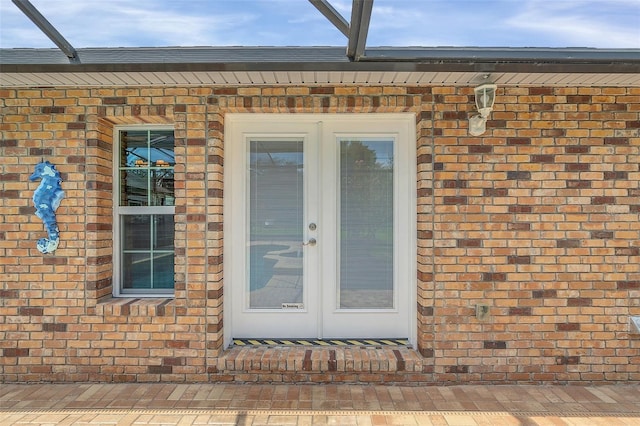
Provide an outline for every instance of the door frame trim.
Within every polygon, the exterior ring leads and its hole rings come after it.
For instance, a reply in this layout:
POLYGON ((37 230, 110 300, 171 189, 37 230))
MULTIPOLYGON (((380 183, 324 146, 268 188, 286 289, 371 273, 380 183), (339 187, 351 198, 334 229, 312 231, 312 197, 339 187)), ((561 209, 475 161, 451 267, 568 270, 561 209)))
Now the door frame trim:
POLYGON ((417 154, 416 142, 417 138, 415 113, 356 113, 350 114, 310 113, 283 114, 271 113, 225 113, 224 139, 225 155, 223 177, 223 231, 224 235, 223 252, 223 292, 224 296, 223 307, 223 339, 224 349, 232 343, 233 336, 232 311, 233 306, 232 283, 234 279, 232 272, 233 255, 227 241, 233 238, 232 225, 234 218, 231 199, 232 189, 232 159, 229 144, 236 142, 233 128, 235 123, 250 124, 259 124, 267 119, 271 122, 277 121, 288 122, 292 121, 309 123, 323 121, 333 118, 352 119, 356 116, 360 119, 366 118, 378 121, 401 121, 410 128, 407 146, 410 162, 402 165, 409 177, 409 203, 407 207, 408 215, 404 217, 408 222, 408 236, 411 240, 408 249, 409 258, 402 265, 411 265, 407 274, 409 281, 407 294, 409 311, 409 341, 415 348, 417 341, 417 239, 416 233, 417 225, 417 168, 415 159, 417 154))

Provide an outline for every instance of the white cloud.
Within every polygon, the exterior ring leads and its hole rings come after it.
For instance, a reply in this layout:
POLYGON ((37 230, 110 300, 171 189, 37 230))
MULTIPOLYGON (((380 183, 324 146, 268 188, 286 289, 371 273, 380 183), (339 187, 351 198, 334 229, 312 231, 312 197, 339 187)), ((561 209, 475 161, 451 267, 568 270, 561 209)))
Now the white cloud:
MULTIPOLYGON (((74 47, 238 45, 346 45, 346 38, 306 0, 30 0, 74 47)), ((375 0, 367 42, 367 46, 525 46, 554 47, 577 46, 600 47, 640 47, 640 0, 375 0)), ((54 47, 40 31, 10 0, 0 0, 0 47, 54 47)), ((351 0, 329 0, 330 4, 349 22, 351 15, 351 0)))
MULTIPOLYGON (((108 46, 121 46, 202 45, 243 44, 242 29, 250 28, 258 17, 251 13, 233 12, 221 13, 210 7, 212 2, 164 2, 164 8, 161 2, 148 0, 128 1, 118 0, 94 2, 66 0, 33 1, 33 3, 71 44, 77 47, 108 46)), ((3 32, 3 37, 23 37, 17 40, 23 45, 33 39, 8 30, 3 32)), ((39 31, 31 22, 27 21, 34 33, 39 31)))
POLYGON ((428 0, 419 2, 415 0, 376 0, 369 36, 369 45, 383 44, 399 46, 407 45, 438 46, 554 47, 582 46, 589 47, 640 47, 640 0, 428 0))
POLYGON ((505 24, 514 30, 525 31, 544 37, 560 39, 565 46, 572 46, 610 48, 640 48, 640 2, 625 0, 609 0, 606 5, 607 9, 602 10, 603 2, 593 1, 575 1, 555 2, 536 0, 531 0, 523 4, 522 11, 506 20, 505 24), (615 4, 615 8, 610 7, 615 4))
POLYGON ((423 2, 418 2, 409 0, 389 1, 383 0, 375 3, 371 24, 369 39, 373 44, 397 46, 468 46, 475 45, 491 35, 478 31, 479 22, 492 22, 492 14, 494 7, 486 7, 483 2, 464 0, 449 1, 445 0, 431 0, 423 2))

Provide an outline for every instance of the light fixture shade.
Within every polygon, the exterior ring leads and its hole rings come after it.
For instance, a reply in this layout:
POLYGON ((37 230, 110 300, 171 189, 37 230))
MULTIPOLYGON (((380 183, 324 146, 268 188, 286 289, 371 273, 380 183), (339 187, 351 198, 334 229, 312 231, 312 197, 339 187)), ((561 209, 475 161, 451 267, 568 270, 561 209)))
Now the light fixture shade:
POLYGON ((492 110, 495 99, 497 85, 493 84, 484 84, 479 86, 474 89, 475 95, 475 100, 478 111, 483 118, 487 118, 489 114, 492 110))

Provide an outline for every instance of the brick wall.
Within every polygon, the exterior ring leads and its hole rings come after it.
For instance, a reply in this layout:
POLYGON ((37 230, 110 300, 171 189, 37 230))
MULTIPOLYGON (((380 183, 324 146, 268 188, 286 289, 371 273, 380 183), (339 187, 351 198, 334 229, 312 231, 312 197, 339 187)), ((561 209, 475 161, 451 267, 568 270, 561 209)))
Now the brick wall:
POLYGON ((439 377, 453 380, 566 381, 639 380, 638 336, 628 335, 628 315, 640 315, 640 187, 639 90, 618 88, 512 88, 500 90, 487 134, 480 138, 467 137, 463 128, 469 99, 461 98, 462 89, 433 88, 437 97, 433 147, 433 245, 434 367, 439 377), (484 321, 474 319, 476 303, 488 303, 491 315, 484 321))
POLYGON ((0 381, 206 381, 215 377, 223 337, 222 203, 224 114, 228 112, 318 113, 415 112, 417 119, 418 273, 418 351, 423 356, 423 382, 595 382, 640 380, 640 335, 629 334, 628 317, 640 313, 640 88, 500 88, 486 133, 479 138, 467 135, 468 117, 474 112, 473 87, 339 87, 200 87, 138 88, 0 89, 0 277, 0 381), (173 124, 176 132, 176 293, 173 299, 112 299, 112 140, 114 125, 138 123, 173 124), (53 255, 41 256, 34 242, 45 234, 43 224, 34 214, 31 197, 37 185, 26 180, 42 157, 56 164, 62 175, 66 197, 57 213, 62 243, 53 255), (476 304, 487 304, 490 315, 480 321, 475 315, 476 304))

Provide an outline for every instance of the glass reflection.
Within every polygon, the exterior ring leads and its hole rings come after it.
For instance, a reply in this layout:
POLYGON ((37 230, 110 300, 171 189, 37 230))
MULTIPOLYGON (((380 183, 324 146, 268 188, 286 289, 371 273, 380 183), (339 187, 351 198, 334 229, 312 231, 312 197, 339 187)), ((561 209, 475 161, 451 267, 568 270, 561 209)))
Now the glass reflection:
POLYGON ((173 252, 169 253, 154 253, 153 258, 153 288, 162 289, 172 289, 174 285, 174 259, 173 252))
POLYGON ((121 131, 120 135, 121 153, 121 167, 128 167, 147 166, 149 161, 148 136, 148 131, 121 131))
POLYGON ((393 221, 393 140, 342 140, 340 147, 340 308, 349 309, 386 309, 393 308, 393 283, 393 221))
POLYGON ((121 170, 120 175, 121 198, 120 205, 123 206, 148 206, 148 180, 149 174, 148 170, 131 169, 129 170, 121 170))
POLYGON ((152 288, 151 273, 151 259, 148 253, 124 253, 122 257, 123 265, 123 273, 122 280, 123 288, 128 289, 148 289, 152 288))
POLYGON ((152 166, 161 167, 175 166, 174 144, 174 136, 173 131, 151 131, 149 136, 150 160, 152 166))
POLYGON ((121 191, 120 206, 175 206, 174 173, 175 160, 174 145, 174 135, 172 130, 157 130, 155 131, 122 131, 120 135, 121 143, 120 158, 121 156, 120 185, 121 191))
POLYGON ((297 306, 303 302, 303 252, 302 248, 303 228, 303 142, 293 141, 251 141, 249 157, 249 202, 250 206, 249 223, 249 250, 247 254, 249 266, 249 307, 256 309, 281 309, 293 304, 297 306))
POLYGON ((155 215, 154 217, 154 250, 174 250, 174 215, 155 215))
POLYGON ((166 289, 173 288, 174 278, 174 219, 172 215, 124 215, 122 219, 122 276, 123 288, 132 289, 166 289))
POLYGON ((152 186, 150 195, 151 199, 151 205, 158 206, 171 206, 175 205, 174 184, 174 173, 173 169, 167 168, 165 169, 156 167, 150 170, 151 176, 151 182, 152 186))
POLYGON ((122 245, 124 250, 150 250, 151 232, 150 224, 151 216, 145 215, 128 215, 126 216, 122 216, 122 245))

